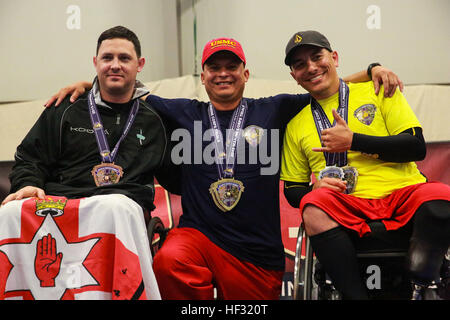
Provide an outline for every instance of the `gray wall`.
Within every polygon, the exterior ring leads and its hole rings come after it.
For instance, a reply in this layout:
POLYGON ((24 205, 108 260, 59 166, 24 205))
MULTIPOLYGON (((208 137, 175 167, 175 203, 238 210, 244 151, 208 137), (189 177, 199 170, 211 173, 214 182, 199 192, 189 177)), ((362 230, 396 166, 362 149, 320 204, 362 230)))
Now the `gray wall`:
POLYGON ((287 67, 283 65, 285 47, 289 38, 297 31, 311 29, 319 30, 327 36, 333 47, 339 54, 341 75, 353 73, 366 67, 369 63, 378 61, 394 70, 407 84, 450 83, 450 18, 450 0, 259 0, 194 0, 197 19, 197 33, 198 55, 196 60, 193 54, 193 17, 192 0, 180 0, 182 4, 182 50, 183 74, 193 74, 195 69, 194 61, 197 61, 197 71, 200 65, 201 52, 205 43, 212 38, 223 36, 234 37, 241 42, 245 50, 251 75, 258 78, 278 79, 282 80, 291 79, 287 67))
POLYGON ((0 56, 0 101, 10 101, 40 99, 45 99, 63 85, 82 79, 90 80, 95 74, 92 59, 95 54, 97 39, 101 32, 116 25, 124 25, 135 31, 140 39, 143 55, 147 60, 145 68, 139 75, 139 79, 146 81, 178 76, 178 42, 176 24, 176 0, 0 0, 0 41, 1 45, 0 56))
POLYGON ((81 79, 90 79, 95 75, 92 61, 95 51, 97 37, 104 30, 112 26, 121 24, 129 27, 138 34, 147 63, 139 78, 145 82, 201 72, 200 57, 204 44, 210 39, 221 36, 235 37, 243 44, 252 77, 281 80, 291 79, 283 63, 285 43, 294 32, 304 29, 316 29, 325 33, 340 57, 340 74, 345 75, 363 69, 371 62, 378 61, 394 70, 408 84, 439 83, 450 83, 450 18, 450 0, 208 0, 0 0, 0 102, 41 99, 46 99, 62 86, 81 79), (197 23, 196 50, 195 54, 193 24, 195 10, 197 23))

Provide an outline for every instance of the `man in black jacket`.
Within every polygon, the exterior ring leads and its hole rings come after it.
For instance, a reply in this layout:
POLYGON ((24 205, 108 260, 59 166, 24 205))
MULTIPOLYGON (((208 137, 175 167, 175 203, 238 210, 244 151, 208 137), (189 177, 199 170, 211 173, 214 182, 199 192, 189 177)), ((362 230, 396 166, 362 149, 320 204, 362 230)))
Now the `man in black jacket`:
POLYGON ((135 200, 146 210, 153 211, 153 182, 155 174, 160 182, 166 185, 170 151, 165 127, 161 119, 155 111, 139 97, 146 95, 148 91, 136 78, 137 73, 141 71, 145 63, 145 59, 141 57, 139 40, 132 32, 122 27, 117 27, 103 32, 98 41, 97 56, 93 58, 97 73, 92 92, 93 106, 89 104, 90 97, 87 93, 73 103, 66 99, 63 106, 58 108, 46 108, 17 149, 14 166, 10 176, 12 193, 6 197, 3 203, 33 196, 43 199, 45 193, 75 198, 102 194, 121 193, 135 200), (100 115, 99 123, 104 130, 96 130, 90 115, 92 108, 97 108, 100 115), (97 181, 100 176, 107 180, 109 175, 119 178, 115 181, 97 181), (105 157, 99 153, 106 151, 111 153, 105 157), (104 137, 97 136, 96 132, 104 132, 104 137), (128 127, 129 131, 123 131, 128 127))
MULTIPOLYGON (((143 298, 160 299, 160 294, 152 271, 146 235, 144 214, 154 210, 154 176, 164 187, 173 191, 171 184, 177 177, 170 165, 170 149, 165 126, 161 118, 146 102, 139 98, 149 92, 136 78, 146 62, 141 56, 139 40, 134 33, 126 28, 119 26, 105 31, 99 36, 94 64, 97 73, 92 90, 73 102, 66 99, 59 108, 46 108, 17 149, 14 166, 10 175, 11 192, 5 199, 0 210, 0 225, 5 226, 17 225, 17 215, 13 212, 22 212, 19 228, 11 227, 2 233, 8 246, 4 250, 15 270, 16 254, 12 248, 17 245, 11 232, 15 229, 23 230, 25 214, 32 219, 39 219, 39 227, 31 226, 33 241, 29 242, 36 252, 35 263, 25 274, 34 269, 36 276, 40 281, 19 278, 35 298, 53 299, 74 297, 76 293, 67 289, 80 290, 96 284, 94 291, 101 294, 88 293, 86 297, 98 299, 106 297, 119 298, 143 298), (67 276, 73 268, 71 260, 77 253, 70 248, 73 244, 90 241, 81 239, 83 232, 86 236, 93 233, 105 235, 92 246, 92 255, 96 254, 99 246, 106 248, 108 256, 93 262, 90 269, 84 259, 76 265, 82 275, 79 286, 72 285, 67 276), (113 272, 112 289, 102 284, 101 278, 110 271, 93 265, 104 264, 109 255, 115 258, 111 264, 125 263, 118 275, 113 272), (78 240, 69 240, 67 223, 63 225, 60 215, 70 216, 72 207, 77 207, 76 220, 71 221, 70 228, 76 225, 78 240), (114 241, 112 247, 107 243, 108 233, 113 233, 121 241, 126 251, 114 241), (61 287, 64 293, 57 291, 51 292, 41 287, 61 287), (139 260, 128 259, 129 250, 137 255, 139 260), (54 253, 50 258, 45 255, 50 251, 54 253), (125 252, 126 256, 120 256, 118 252, 125 252), (82 216, 88 222, 82 224, 82 216), (95 229, 96 224, 102 231, 95 229)), ((7 276, 5 292, 0 292, 0 296, 19 289, 13 284, 16 275, 7 276)))

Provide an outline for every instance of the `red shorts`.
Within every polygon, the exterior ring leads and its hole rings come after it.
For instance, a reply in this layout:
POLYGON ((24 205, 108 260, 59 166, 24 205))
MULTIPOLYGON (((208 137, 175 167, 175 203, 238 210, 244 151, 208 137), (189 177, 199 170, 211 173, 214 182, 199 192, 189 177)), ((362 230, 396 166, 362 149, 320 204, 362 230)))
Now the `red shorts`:
POLYGON ((217 246, 198 230, 190 228, 175 228, 170 231, 166 239, 154 258, 153 267, 161 294, 162 299, 175 300, 210 300, 214 298, 214 286, 217 290, 217 298, 228 300, 278 300, 281 292, 282 279, 284 272, 264 269, 247 262, 241 261, 217 246))
POLYGON ((370 229, 367 223, 372 220, 381 220, 387 230, 395 230, 403 226, 409 221, 421 204, 428 201, 435 200, 445 200, 450 201, 450 186, 439 182, 430 182, 413 185, 397 190, 390 195, 382 199, 369 199, 359 198, 354 196, 336 192, 329 189, 323 188, 316 189, 306 195, 302 200, 300 204, 300 212, 302 215, 305 205, 313 205, 321 209, 342 226, 357 231, 361 237, 370 232, 370 229))

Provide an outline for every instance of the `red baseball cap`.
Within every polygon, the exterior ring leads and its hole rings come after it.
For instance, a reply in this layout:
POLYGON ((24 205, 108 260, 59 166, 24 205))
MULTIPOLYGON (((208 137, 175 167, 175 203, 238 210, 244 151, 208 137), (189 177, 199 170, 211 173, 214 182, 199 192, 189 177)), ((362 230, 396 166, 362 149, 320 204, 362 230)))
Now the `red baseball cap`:
POLYGON ((203 51, 202 60, 202 68, 207 60, 211 55, 220 51, 229 51, 235 54, 245 65, 246 63, 244 52, 240 43, 232 38, 218 38, 210 41, 206 44, 203 51))

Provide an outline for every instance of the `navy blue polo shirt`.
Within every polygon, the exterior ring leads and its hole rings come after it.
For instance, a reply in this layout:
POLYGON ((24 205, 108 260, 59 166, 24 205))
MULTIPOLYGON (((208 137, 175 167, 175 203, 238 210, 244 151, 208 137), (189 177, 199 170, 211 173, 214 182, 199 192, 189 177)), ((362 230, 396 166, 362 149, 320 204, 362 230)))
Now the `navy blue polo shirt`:
MULTIPOLYGON (((206 160, 199 151, 210 154, 213 138, 204 133, 211 128, 207 109, 208 103, 187 99, 165 99, 152 95, 148 96, 146 100, 161 116, 167 125, 173 130, 172 139, 176 138, 174 150, 184 150, 174 156, 183 155, 182 174, 182 196, 181 200, 183 212, 178 227, 188 227, 197 229, 209 238, 212 242, 239 259, 270 270, 284 270, 285 260, 281 234, 279 200, 279 179, 282 141, 287 122, 309 103, 310 95, 294 95, 282 94, 273 97, 254 99, 246 99, 248 108, 243 129, 258 128, 265 135, 258 144, 257 139, 240 139, 242 153, 238 155, 234 178, 242 182, 245 189, 238 204, 230 211, 224 212, 217 207, 209 191, 210 185, 219 179, 217 165, 206 160)), ((216 111, 224 138, 234 111, 216 111)))

